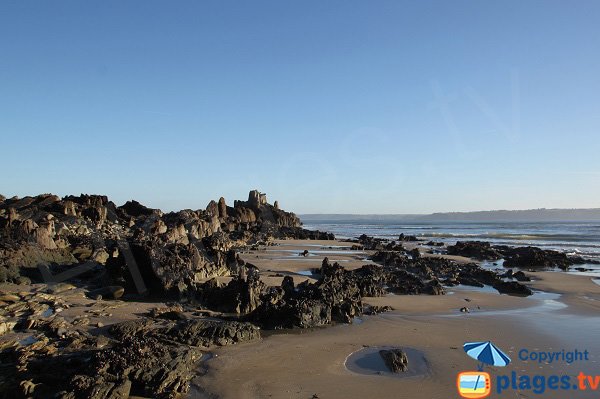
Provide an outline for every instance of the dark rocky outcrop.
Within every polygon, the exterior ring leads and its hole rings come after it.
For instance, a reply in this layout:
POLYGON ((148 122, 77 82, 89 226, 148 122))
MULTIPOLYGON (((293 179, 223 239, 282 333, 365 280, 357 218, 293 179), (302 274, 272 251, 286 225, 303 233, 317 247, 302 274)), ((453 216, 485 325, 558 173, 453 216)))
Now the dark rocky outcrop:
POLYGON ((510 282, 498 281, 493 284, 493 287, 501 293, 519 296, 528 296, 533 294, 530 288, 517 282, 512 281, 510 282))
POLYGON ((248 315, 248 319, 266 328, 274 329, 299 327, 306 328, 321 326, 334 322, 351 323, 353 318, 362 313, 361 291, 355 279, 354 273, 346 270, 336 263, 330 264, 326 257, 321 267, 319 280, 314 283, 304 283, 294 287, 290 279, 285 280, 280 288, 267 290, 262 297, 262 304, 254 311, 248 315))
POLYGON ((473 241, 458 241, 455 245, 447 246, 447 253, 450 255, 455 255, 467 257, 479 260, 497 260, 502 258, 502 254, 497 250, 493 248, 489 242, 473 241))
POLYGON ((516 248, 508 247, 500 247, 505 257, 504 267, 515 268, 535 269, 542 268, 553 268, 557 267, 565 270, 575 263, 565 254, 557 251, 545 250, 535 247, 520 247, 516 248))
POLYGON ((401 242, 403 241, 408 242, 415 242, 420 240, 415 236, 413 235, 406 235, 403 233, 402 232, 399 236, 398 240, 401 242))
POLYGON ((226 275, 232 272, 227 263, 227 252, 235 246, 244 246, 250 243, 275 237, 329 239, 332 235, 302 229, 300 221, 295 215, 268 204, 265 195, 255 191, 250 192, 248 201, 236 201, 233 208, 228 207, 224 198, 210 202, 205 210, 185 210, 163 214, 160 210, 148 208, 136 201, 130 201, 117 208, 106 196, 92 195, 69 196, 62 198, 49 194, 32 197, 6 199, 0 203, 0 282, 42 282, 45 278, 39 267, 47 267, 50 275, 60 274, 87 262, 96 262, 99 266, 85 276, 79 273, 76 278, 93 284, 125 286, 125 295, 138 293, 129 270, 135 262, 150 293, 154 295, 181 297, 192 295, 196 288, 196 282, 207 278, 226 275))
POLYGON ((370 259, 383 265, 383 279, 386 285, 386 290, 398 294, 430 294, 437 295, 445 293, 443 285, 452 286, 460 284, 481 287, 488 284, 505 293, 520 295, 529 295, 527 287, 523 286, 516 282, 510 287, 503 285, 501 276, 474 263, 461 264, 447 259, 440 258, 407 256, 406 251, 391 251, 386 250, 376 252, 370 259))
POLYGON ((241 277, 237 277, 231 280, 227 285, 223 286, 216 279, 212 279, 203 284, 199 289, 201 293, 199 297, 202 302, 209 308, 217 311, 229 313, 245 314, 254 311, 262 302, 261 298, 267 286, 254 275, 251 275, 246 278, 241 277))

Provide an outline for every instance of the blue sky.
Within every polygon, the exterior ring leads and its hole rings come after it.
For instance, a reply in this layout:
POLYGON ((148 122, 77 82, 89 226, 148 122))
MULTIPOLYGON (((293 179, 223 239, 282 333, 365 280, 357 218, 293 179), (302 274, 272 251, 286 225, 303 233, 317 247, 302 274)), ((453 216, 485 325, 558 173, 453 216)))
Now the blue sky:
POLYGON ((103 193, 119 204, 133 198, 162 209, 203 208, 210 199, 223 195, 229 200, 245 198, 249 189, 258 188, 286 209, 302 213, 405 213, 550 207, 600 207, 600 3, 596 1, 433 1, 209 1, 143 1, 3 1, 0 5, 0 132, 2 143, 0 193, 8 195, 103 193))

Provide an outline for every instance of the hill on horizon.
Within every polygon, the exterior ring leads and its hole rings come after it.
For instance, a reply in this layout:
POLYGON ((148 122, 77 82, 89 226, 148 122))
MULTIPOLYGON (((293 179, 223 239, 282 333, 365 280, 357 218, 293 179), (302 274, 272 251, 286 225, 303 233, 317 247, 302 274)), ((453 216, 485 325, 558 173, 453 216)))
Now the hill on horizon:
POLYGON ((539 208, 541 209, 517 210, 503 210, 460 212, 441 212, 429 214, 302 214, 298 215, 303 222, 316 221, 346 222, 365 221, 390 222, 511 222, 589 222, 600 221, 600 208, 572 209, 555 209, 539 208))

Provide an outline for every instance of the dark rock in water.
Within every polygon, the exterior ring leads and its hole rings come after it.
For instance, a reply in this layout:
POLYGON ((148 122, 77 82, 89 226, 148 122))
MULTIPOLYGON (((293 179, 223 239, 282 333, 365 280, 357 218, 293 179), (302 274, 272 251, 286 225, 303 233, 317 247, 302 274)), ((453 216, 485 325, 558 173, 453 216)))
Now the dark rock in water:
POLYGON ((304 229, 300 227, 296 227, 280 226, 275 236, 282 238, 287 238, 307 240, 334 240, 335 238, 334 234, 325 232, 308 230, 304 229))
POLYGON ((524 282, 531 281, 531 278, 527 277, 523 271, 519 271, 515 273, 514 272, 512 277, 521 282, 524 282))
POLYGON ((411 242, 419 241, 419 240, 416 236, 412 235, 406 235, 403 233, 402 232, 399 236, 398 240, 400 241, 411 242))
POLYGON ((408 359, 405 353, 400 349, 392 349, 388 350, 387 349, 381 350, 379 352, 389 370, 395 373, 408 371, 408 359))
POLYGON ((520 296, 528 296, 533 294, 530 288, 526 286, 514 281, 510 282, 497 281, 492 286, 501 293, 506 294, 520 296))
POLYGON ((545 250, 535 247, 520 247, 516 248, 508 247, 498 247, 503 253, 505 258, 504 265, 506 267, 517 268, 552 268, 557 267, 566 270, 569 266, 573 265, 573 261, 568 258, 566 254, 551 250, 545 250))
POLYGON ((485 286, 484 284, 472 278, 466 276, 462 276, 457 279, 458 283, 464 285, 477 287, 481 288, 485 286))
POLYGON ((384 247, 385 240, 380 238, 376 238, 365 235, 367 234, 362 234, 358 239, 357 241, 362 245, 365 250, 372 250, 381 251, 385 248, 384 247))
POLYGON ((425 244, 425 245, 430 246, 444 246, 444 244, 445 243, 441 242, 430 241, 425 244))
POLYGON ((513 278, 513 271, 512 269, 508 269, 505 273, 501 274, 500 277, 505 278, 513 278))
POLYGON ((491 246, 490 242, 472 241, 458 241, 455 245, 447 247, 448 254, 462 256, 472 258, 479 260, 497 260, 502 258, 502 254, 491 246))

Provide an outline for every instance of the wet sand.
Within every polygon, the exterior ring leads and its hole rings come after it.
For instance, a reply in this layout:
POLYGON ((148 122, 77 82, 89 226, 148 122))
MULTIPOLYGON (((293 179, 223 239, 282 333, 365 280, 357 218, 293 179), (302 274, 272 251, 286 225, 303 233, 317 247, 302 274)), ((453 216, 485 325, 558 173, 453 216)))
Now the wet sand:
MULTIPOLYGON (((514 360, 507 368, 485 367, 493 377, 514 372, 527 375, 577 374, 580 370, 599 375, 600 345, 597 339, 600 329, 600 286, 592 282, 590 277, 570 275, 563 273, 529 273, 536 280, 530 283, 532 288, 556 294, 538 294, 528 298, 515 297, 489 292, 457 288, 449 289, 452 294, 441 296, 409 296, 393 295, 377 298, 364 298, 367 304, 393 306, 394 311, 375 316, 366 316, 358 323, 308 331, 295 331, 271 335, 256 343, 220 348, 214 351, 215 357, 206 362, 207 374, 195 380, 204 390, 221 398, 311 398, 315 395, 320 398, 457 398, 456 377, 458 372, 477 370, 477 362, 463 353, 462 344, 468 341, 493 341, 514 360), (344 362, 350 354, 367 346, 406 346, 423 352, 431 370, 425 375, 405 379, 391 378, 385 375, 360 375, 347 369, 344 362), (588 362, 569 365, 565 363, 543 364, 518 359, 517 352, 524 348, 533 350, 586 349, 592 354, 588 362), (470 307, 471 313, 462 313, 458 310, 464 306, 470 307)), ((294 273, 307 269, 302 260, 273 261, 274 254, 266 251, 266 255, 247 254, 243 257, 263 270, 294 273), (252 260, 247 255, 254 255, 252 260)), ((506 390, 500 397, 494 391, 490 397, 597 398, 598 392, 547 391, 541 396, 529 391, 506 390)), ((308 246, 297 241, 289 243, 294 251, 309 250, 323 243, 307 242, 308 246)), ((355 267, 368 263, 353 260, 339 264, 355 267)), ((321 263, 315 258, 315 268, 321 263)), ((348 245, 336 241, 334 245, 348 245)))

